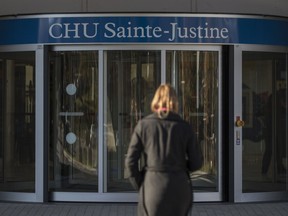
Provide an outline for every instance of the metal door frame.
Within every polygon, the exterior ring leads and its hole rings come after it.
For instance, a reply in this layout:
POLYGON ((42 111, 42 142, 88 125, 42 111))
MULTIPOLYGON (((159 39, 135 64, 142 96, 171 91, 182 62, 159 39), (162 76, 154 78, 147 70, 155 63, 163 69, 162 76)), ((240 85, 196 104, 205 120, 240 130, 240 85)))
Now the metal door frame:
MULTIPOLYGON (((219 109, 218 136, 218 151, 217 155, 218 161, 218 177, 217 181, 218 187, 218 192, 194 192, 194 202, 213 201, 223 201, 223 183, 221 142, 222 144, 221 131, 222 125, 220 119, 222 119, 221 113, 222 89, 221 79, 222 69, 221 61, 222 57, 222 48, 220 45, 214 46, 204 45, 206 46, 194 45, 120 45, 107 45, 95 46, 91 45, 87 46, 83 45, 75 46, 56 46, 52 47, 52 51, 81 51, 94 50, 99 52, 99 125, 104 125, 104 101, 105 97, 103 89, 106 89, 106 69, 107 71, 106 62, 106 51, 113 50, 157 50, 161 51, 161 82, 165 82, 166 78, 166 51, 171 50, 180 50, 203 51, 216 51, 219 53, 218 58, 219 71, 218 75, 219 85, 219 103, 218 111, 219 109)), ((64 192, 50 192, 50 200, 55 201, 78 201, 91 202, 95 201, 100 202, 137 202, 138 193, 107 193, 105 185, 107 181, 107 165, 106 150, 103 145, 99 145, 98 159, 99 168, 98 166, 99 176, 99 180, 98 193, 64 192)), ((99 143, 103 143, 103 127, 99 127, 99 143)))
POLYGON ((35 52, 35 120, 35 184, 35 193, 19 192, 0 192, 0 200, 11 201, 36 202, 43 202, 47 201, 48 196, 47 187, 46 187, 48 178, 47 173, 48 166, 47 165, 46 154, 47 152, 45 146, 46 146, 45 127, 45 100, 45 80, 44 76, 46 67, 45 66, 46 53, 46 49, 44 45, 13 45, 9 46, 0 46, 0 52, 20 52, 31 51, 35 52))
POLYGON ((242 141, 242 128, 236 126, 235 122, 237 117, 240 117, 241 120, 242 118, 242 55, 243 51, 268 52, 283 52, 288 54, 288 48, 262 45, 236 45, 230 47, 230 61, 232 61, 230 70, 233 73, 230 80, 229 85, 230 93, 229 98, 230 102, 229 106, 231 110, 229 117, 229 131, 230 136, 229 140, 229 155, 234 158, 229 159, 230 163, 229 172, 230 172, 229 185, 229 200, 233 202, 250 202, 265 201, 269 201, 276 200, 274 201, 284 200, 288 200, 288 192, 265 192, 243 193, 242 190, 242 150, 243 146, 242 141))

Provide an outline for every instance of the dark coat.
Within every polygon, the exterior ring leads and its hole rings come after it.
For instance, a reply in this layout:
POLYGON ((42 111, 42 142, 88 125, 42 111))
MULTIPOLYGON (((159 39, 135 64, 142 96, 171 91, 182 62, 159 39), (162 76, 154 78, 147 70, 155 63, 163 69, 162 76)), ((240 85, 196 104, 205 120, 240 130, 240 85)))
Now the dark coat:
POLYGON ((202 166, 203 158, 199 146, 195 141, 195 136, 192 127, 177 114, 170 112, 168 116, 160 119, 156 113, 150 115, 140 121, 136 126, 132 135, 125 163, 128 171, 129 179, 134 188, 139 191, 138 212, 138 216, 142 215, 157 216, 182 216, 187 215, 192 205, 193 198, 191 182, 189 176, 188 171, 194 171, 198 169, 202 166), (144 180, 142 173, 139 169, 139 160, 143 154, 146 165, 146 170, 144 180))

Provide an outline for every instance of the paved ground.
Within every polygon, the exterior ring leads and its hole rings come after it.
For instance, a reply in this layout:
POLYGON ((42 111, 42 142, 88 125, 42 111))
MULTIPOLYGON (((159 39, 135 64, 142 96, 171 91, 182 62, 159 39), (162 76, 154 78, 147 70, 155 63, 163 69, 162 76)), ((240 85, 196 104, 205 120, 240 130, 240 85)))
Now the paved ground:
MULTIPOLYGON (((0 215, 3 216, 136 216, 136 204, 106 203, 103 204, 99 203, 47 203, 43 204, 23 203, 18 203, 0 202, 0 215)), ((220 203, 196 203, 193 208, 192 215, 195 216, 288 216, 288 202, 276 202, 274 203, 252 203, 242 204, 220 203)))

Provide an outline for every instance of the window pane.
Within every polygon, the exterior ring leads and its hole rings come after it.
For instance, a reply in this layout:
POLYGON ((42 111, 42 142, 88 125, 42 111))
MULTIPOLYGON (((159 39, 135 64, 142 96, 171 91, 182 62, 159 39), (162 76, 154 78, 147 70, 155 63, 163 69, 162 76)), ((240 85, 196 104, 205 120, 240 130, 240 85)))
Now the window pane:
POLYGON ((243 52, 242 86, 243 118, 245 125, 243 128, 243 154, 242 158, 243 174, 243 192, 286 191, 287 143, 287 65, 286 54, 278 53, 248 52, 243 52))
POLYGON ((0 83, 1 87, 0 98, 1 102, 0 109, 0 186, 0 191, 31 192, 35 192, 35 57, 34 52, 20 52, 16 53, 0 53, 0 83))
POLYGON ((75 52, 50 52, 50 108, 51 112, 50 117, 50 131, 51 135, 49 165, 50 165, 49 174, 49 183, 50 190, 61 191, 98 191, 98 52, 91 51, 75 52))
POLYGON ((107 148, 107 188, 108 192, 123 191, 133 190, 125 175, 124 162, 131 136, 134 128, 138 121, 145 116, 151 113, 150 106, 154 93, 160 84, 160 66, 161 60, 160 55, 160 51, 107 51, 107 95, 105 105, 105 123, 104 127, 105 144, 107 148))
POLYGON ((205 192, 210 191, 218 191, 218 136, 218 86, 218 52, 206 51, 168 51, 166 68, 167 72, 167 78, 172 85, 175 86, 179 99, 179 107, 180 115, 186 120, 192 124, 197 137, 197 141, 201 146, 204 158, 204 163, 202 169, 190 174, 194 187, 195 191, 205 192))

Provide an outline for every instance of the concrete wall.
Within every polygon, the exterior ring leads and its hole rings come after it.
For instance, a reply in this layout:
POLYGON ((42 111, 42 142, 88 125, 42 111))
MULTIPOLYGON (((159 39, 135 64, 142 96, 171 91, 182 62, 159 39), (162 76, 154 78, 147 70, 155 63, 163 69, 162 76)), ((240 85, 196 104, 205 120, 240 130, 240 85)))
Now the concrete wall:
POLYGON ((75 13, 86 12, 93 12, 97 13, 102 12, 169 12, 174 12, 179 13, 183 12, 188 13, 192 12, 203 13, 228 13, 272 15, 277 16, 288 16, 288 0, 0 0, 0 15, 30 14, 49 13, 67 13, 71 12, 75 13))

